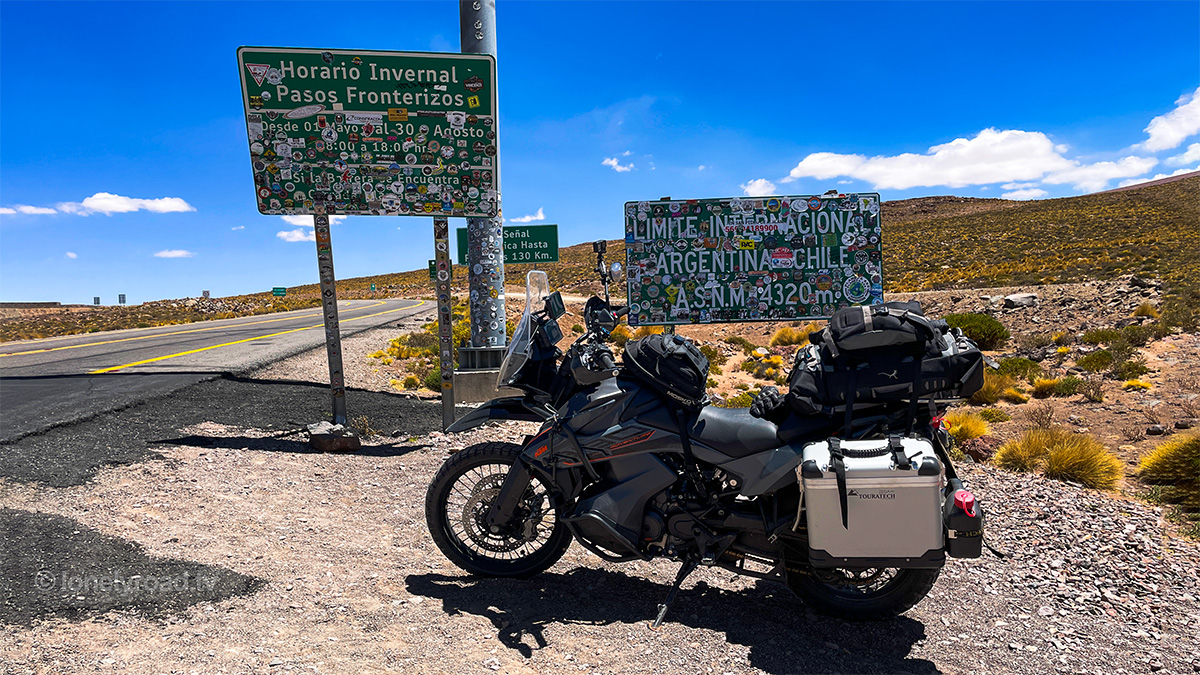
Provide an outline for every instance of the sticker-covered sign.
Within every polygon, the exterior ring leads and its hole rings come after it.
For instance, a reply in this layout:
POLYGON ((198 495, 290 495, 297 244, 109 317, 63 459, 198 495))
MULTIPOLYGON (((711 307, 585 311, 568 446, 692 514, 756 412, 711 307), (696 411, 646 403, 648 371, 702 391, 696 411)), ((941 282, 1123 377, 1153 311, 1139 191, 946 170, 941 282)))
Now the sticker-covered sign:
POLYGON ((625 206, 628 293, 631 325, 653 325, 827 318, 839 307, 883 302, 880 200, 878 193, 829 194, 821 196, 799 196, 627 202, 625 206))
MULTIPOLYGON (((506 226, 502 228, 504 264, 537 263, 559 262, 558 232, 556 223, 543 225, 528 225, 506 226)), ((466 228, 458 228, 456 234, 458 264, 465 265, 467 259, 468 233, 466 228)), ((495 236, 488 233, 488 237, 495 236)))
POLYGON ((499 193, 495 60, 491 55, 242 47, 237 52, 257 204, 260 213, 275 215, 345 214, 495 217, 498 213, 499 193))

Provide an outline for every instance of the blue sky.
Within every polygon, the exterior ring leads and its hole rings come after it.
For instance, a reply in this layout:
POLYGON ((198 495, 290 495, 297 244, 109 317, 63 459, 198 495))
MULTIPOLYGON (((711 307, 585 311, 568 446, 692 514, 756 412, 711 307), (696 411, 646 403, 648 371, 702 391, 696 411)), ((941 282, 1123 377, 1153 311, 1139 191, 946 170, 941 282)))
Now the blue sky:
MULTIPOLYGON (((622 236, 622 204, 628 200, 877 190, 887 200, 942 194, 1029 199, 1080 194, 1200 168, 1200 2, 934 3, 533 2, 497 1, 503 210, 506 218, 559 224, 562 244, 622 236)), ((197 295, 206 288, 217 296, 316 282, 315 250, 307 226, 256 213, 235 52, 239 45, 450 51, 458 49, 457 3, 366 2, 360 3, 85 3, 0 1, 0 301, 114 302, 124 292, 130 302, 197 295)), ((431 221, 420 217, 350 217, 332 230, 339 278, 416 269, 432 256, 431 221)))

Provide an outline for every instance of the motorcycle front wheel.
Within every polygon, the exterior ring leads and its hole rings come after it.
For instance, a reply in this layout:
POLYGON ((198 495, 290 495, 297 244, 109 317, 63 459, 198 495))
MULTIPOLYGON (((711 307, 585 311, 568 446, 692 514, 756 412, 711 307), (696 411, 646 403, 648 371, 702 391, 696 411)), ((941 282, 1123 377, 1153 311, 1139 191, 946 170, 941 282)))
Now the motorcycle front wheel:
POLYGON ((901 569, 891 568, 851 569, 820 569, 806 568, 802 570, 788 570, 787 581, 790 588, 808 605, 820 613, 852 621, 884 620, 892 618, 911 608, 928 594, 940 573, 940 569, 901 569))
POLYGON ((489 442, 468 447, 452 455, 437 472, 427 492, 426 501, 426 519, 430 533, 438 547, 449 560, 465 571, 478 576, 526 578, 544 571, 560 559, 570 544, 571 535, 552 505, 548 486, 536 476, 531 477, 530 485, 522 497, 519 509, 520 522, 507 532, 498 534, 490 531, 485 520, 490 505, 497 496, 510 469, 520 455, 521 447, 511 443, 489 442))

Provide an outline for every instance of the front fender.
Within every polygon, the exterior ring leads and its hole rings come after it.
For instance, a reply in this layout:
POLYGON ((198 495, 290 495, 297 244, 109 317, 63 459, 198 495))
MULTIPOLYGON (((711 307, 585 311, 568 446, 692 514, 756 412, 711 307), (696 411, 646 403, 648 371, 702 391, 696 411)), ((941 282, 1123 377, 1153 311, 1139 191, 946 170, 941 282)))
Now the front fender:
POLYGON ((449 426, 446 432, 460 432, 469 430, 493 420, 516 420, 542 422, 552 417, 553 413, 546 405, 538 403, 531 399, 520 397, 502 397, 486 402, 449 426))

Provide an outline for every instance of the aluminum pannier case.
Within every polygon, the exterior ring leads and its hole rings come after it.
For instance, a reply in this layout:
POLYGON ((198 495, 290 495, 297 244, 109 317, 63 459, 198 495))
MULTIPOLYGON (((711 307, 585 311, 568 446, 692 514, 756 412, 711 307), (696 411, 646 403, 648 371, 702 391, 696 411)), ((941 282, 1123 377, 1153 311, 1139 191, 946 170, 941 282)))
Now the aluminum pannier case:
POLYGON ((945 561, 943 513, 945 470, 927 439, 894 436, 876 440, 845 440, 834 438, 806 445, 798 472, 803 496, 811 563, 814 567, 851 567, 938 568, 945 561))

